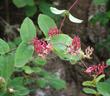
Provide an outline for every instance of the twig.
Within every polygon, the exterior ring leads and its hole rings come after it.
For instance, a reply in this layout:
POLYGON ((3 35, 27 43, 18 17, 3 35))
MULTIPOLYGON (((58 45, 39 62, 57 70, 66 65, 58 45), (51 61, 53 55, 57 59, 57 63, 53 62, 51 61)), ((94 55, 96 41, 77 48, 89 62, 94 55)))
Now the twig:
MULTIPOLYGON (((61 33, 61 30, 63 26, 66 19, 66 16, 64 16, 63 20, 61 22, 59 30, 61 33)), ((68 10, 69 11, 77 4, 79 0, 76 0, 70 7, 68 10)))

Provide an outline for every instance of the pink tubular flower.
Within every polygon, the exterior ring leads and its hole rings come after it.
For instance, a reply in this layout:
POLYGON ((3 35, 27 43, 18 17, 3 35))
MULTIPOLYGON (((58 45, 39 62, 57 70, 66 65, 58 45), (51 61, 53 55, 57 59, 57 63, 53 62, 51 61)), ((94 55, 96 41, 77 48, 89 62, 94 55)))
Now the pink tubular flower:
POLYGON ((78 36, 75 36, 72 41, 72 44, 68 47, 67 51, 69 51, 67 52, 73 55, 77 53, 78 53, 79 49, 81 48, 80 39, 78 36))
POLYGON ((97 76, 104 73, 104 69, 108 66, 106 64, 102 63, 103 64, 94 65, 89 67, 84 71, 89 74, 93 74, 97 76))
POLYGON ((80 40, 79 36, 75 36, 72 41, 72 45, 74 46, 74 50, 77 50, 81 47, 80 40))
POLYGON ((52 48, 50 44, 49 45, 46 41, 42 40, 37 39, 39 38, 34 38, 33 41, 34 48, 35 52, 39 55, 38 56, 44 57, 49 54, 52 48))
POLYGON ((59 31, 57 27, 53 28, 50 28, 48 34, 50 37, 54 36, 59 34, 59 31))

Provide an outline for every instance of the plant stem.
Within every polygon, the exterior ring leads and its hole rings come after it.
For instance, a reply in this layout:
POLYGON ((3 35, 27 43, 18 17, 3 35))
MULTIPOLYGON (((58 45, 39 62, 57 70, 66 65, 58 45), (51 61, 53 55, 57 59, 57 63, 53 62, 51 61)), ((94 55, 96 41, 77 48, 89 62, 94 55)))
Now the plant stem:
POLYGON ((70 7, 68 10, 69 11, 77 4, 79 0, 76 0, 70 7))
MULTIPOLYGON (((66 14, 61 22, 59 30, 61 33, 61 30, 63 26, 66 19, 66 14)), ((79 0, 76 0, 70 7, 68 10, 69 11, 77 4, 79 0)))

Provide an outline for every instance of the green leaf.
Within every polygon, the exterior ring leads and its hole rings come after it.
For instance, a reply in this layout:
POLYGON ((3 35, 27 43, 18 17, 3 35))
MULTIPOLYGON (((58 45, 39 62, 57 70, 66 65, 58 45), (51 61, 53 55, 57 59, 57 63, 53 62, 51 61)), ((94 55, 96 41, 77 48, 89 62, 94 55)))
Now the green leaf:
POLYGON ((41 67, 35 67, 31 69, 36 73, 40 73, 42 71, 41 67))
POLYGON ((13 0, 13 4, 14 3, 16 7, 20 8, 25 6, 26 5, 25 1, 27 0, 13 0))
POLYGON ((39 7, 38 5, 40 12, 42 12, 44 14, 49 16, 54 19, 57 24, 61 23, 58 21, 62 18, 61 17, 60 15, 57 15, 57 16, 52 13, 50 9, 51 6, 52 8, 53 4, 50 3, 45 0, 40 0, 39 3, 39 7))
POLYGON ((15 78, 10 80, 9 85, 8 83, 8 88, 12 88, 14 90, 13 95, 14 96, 27 96, 29 94, 29 90, 23 86, 24 84, 24 78, 22 77, 17 77, 15 78))
POLYGON ((45 88, 47 85, 47 80, 46 80, 42 78, 40 79, 39 80, 38 78, 37 83, 40 88, 45 88))
POLYGON ((13 0, 13 4, 14 3, 16 7, 20 8, 24 7, 28 5, 28 6, 32 6, 35 5, 34 0, 13 0))
POLYGON ((97 93, 94 89, 88 88, 83 88, 83 91, 88 94, 97 94, 97 93))
POLYGON ((97 24, 95 23, 99 22, 101 26, 106 26, 106 25, 109 21, 109 19, 107 15, 107 13, 102 12, 98 12, 91 18, 90 19, 90 20, 92 24, 97 24))
POLYGON ((34 0, 25 0, 26 5, 30 6, 34 6, 35 4, 34 0))
POLYGON ((82 23, 84 21, 75 17, 70 14, 69 15, 69 20, 74 23, 82 23))
POLYGON ((16 48, 16 44, 13 42, 9 41, 8 44, 10 48, 11 49, 12 49, 16 48))
POLYGON ((27 66, 24 66, 23 69, 26 74, 30 74, 34 72, 31 67, 27 66))
POLYGON ((36 57, 38 58, 34 58, 36 59, 33 61, 36 65, 41 66, 43 66, 47 63, 46 60, 40 57, 36 57))
POLYGON ((50 7, 51 12, 57 15, 64 14, 65 11, 66 13, 66 10, 60 10, 56 8, 52 7, 50 7))
POLYGON ((14 40, 14 43, 18 46, 22 41, 20 37, 16 37, 14 40))
POLYGON ((83 86, 94 87, 95 87, 95 85, 93 81, 86 81, 82 83, 83 86))
POLYGON ((53 77, 49 76, 48 78, 48 82, 50 86, 58 90, 66 88, 66 84, 65 81, 56 77, 51 76, 53 77))
POLYGON ((57 35, 51 38, 51 43, 54 49, 56 54, 61 58, 63 58, 61 59, 66 58, 70 55, 67 56, 66 52, 67 54, 67 46, 71 45, 72 41, 72 38, 65 34, 60 34, 58 35, 57 35), (65 57, 65 56, 66 56, 67 57, 65 57))
POLYGON ((10 80, 9 84, 7 85, 9 86, 13 86, 11 85, 16 86, 21 85, 19 86, 23 85, 23 80, 24 82, 23 77, 17 77, 15 78, 10 80))
POLYGON ((99 75, 95 80, 96 84, 97 83, 106 76, 104 75, 106 74, 101 74, 103 75, 99 75))
POLYGON ((29 90, 23 86, 14 86, 14 88, 13 88, 15 91, 14 96, 27 96, 29 94, 29 90))
POLYGON ((109 58, 106 62, 107 65, 110 65, 110 60, 109 58))
POLYGON ((51 38, 51 42, 53 46, 55 49, 64 50, 67 46, 71 45, 72 41, 72 38, 65 34, 61 34, 57 35, 51 38))
POLYGON ((20 31, 21 38, 23 42, 27 42, 32 40, 32 39, 36 37, 36 29, 32 21, 32 20, 27 17, 28 18, 25 18, 21 26, 20 31))
POLYGON ((93 3, 97 5, 102 5, 107 3, 109 1, 107 0, 93 0, 93 3))
POLYGON ((43 32, 46 37, 48 37, 48 32, 50 28, 52 28, 56 27, 56 25, 53 19, 46 15, 42 14, 40 14, 38 18, 38 24, 40 28, 43 32))
POLYGON ((32 17, 34 14, 35 16, 35 14, 37 10, 36 6, 26 6, 25 9, 26 16, 32 17))
POLYGON ((22 42, 19 46, 16 51, 15 58, 15 66, 18 67, 22 67, 31 60, 34 50, 33 46, 26 44, 22 42))
POLYGON ((4 78, 5 78, 6 81, 8 81, 10 77, 13 72, 14 66, 14 55, 10 54, 11 55, 4 56, 0 56, 0 76, 4 78))
POLYGON ((54 6, 51 4, 50 4, 43 0, 40 0, 39 6, 39 10, 44 14, 49 16, 53 16, 53 15, 50 10, 50 6, 54 6))
POLYGON ((4 54, 8 52, 10 50, 9 47, 9 46, 4 40, 0 39, 0 54, 4 54))
POLYGON ((97 83, 97 88, 98 92, 104 96, 110 96, 110 83, 106 82, 101 82, 97 83))

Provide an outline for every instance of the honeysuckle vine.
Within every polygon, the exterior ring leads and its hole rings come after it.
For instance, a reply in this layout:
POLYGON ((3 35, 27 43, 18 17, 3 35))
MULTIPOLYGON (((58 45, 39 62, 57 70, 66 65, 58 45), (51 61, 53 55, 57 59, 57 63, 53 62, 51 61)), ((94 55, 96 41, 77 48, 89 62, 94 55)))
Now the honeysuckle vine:
MULTIPOLYGON (((83 61, 83 59, 92 59, 92 55, 94 51, 93 47, 88 46, 85 50, 82 50, 81 45, 81 41, 80 36, 76 35, 75 34, 73 38, 68 35, 63 33, 62 30, 63 25, 66 18, 69 18, 70 21, 76 23, 81 23, 84 21, 75 17, 70 13, 71 9, 75 7, 76 4, 78 4, 79 0, 76 0, 68 10, 62 9, 64 10, 60 10, 56 8, 52 7, 50 7, 51 12, 57 15, 63 16, 63 19, 59 27, 56 24, 54 20, 50 17, 44 14, 40 14, 38 17, 38 26, 40 26, 36 28, 35 24, 33 22, 30 18, 26 17, 20 27, 20 36, 21 40, 20 44, 18 44, 17 48, 11 49, 6 41, 0 39, 0 96, 11 96, 9 95, 18 96, 24 96, 28 95, 30 91, 26 88, 25 84, 23 84, 23 80, 28 78, 19 77, 15 78, 11 77, 12 74, 16 71, 24 72, 25 75, 31 77, 30 75, 33 73, 37 74, 40 78, 36 80, 36 77, 35 80, 35 84, 37 80, 37 82, 41 88, 43 88, 47 86, 50 86, 55 89, 59 90, 63 89, 67 86, 66 85, 65 81, 53 74, 49 73, 42 68, 46 63, 47 58, 51 52, 55 54, 60 58, 69 62, 74 65, 79 63, 80 62, 82 66, 84 66, 83 72, 89 76, 93 78, 89 81, 85 81, 81 84, 84 86, 83 91, 88 94, 92 94, 96 96, 100 96, 104 94, 103 92, 102 94, 102 85, 106 87, 108 85, 105 83, 99 81, 104 80, 105 76, 105 71, 108 67, 109 64, 110 66, 110 60, 97 64, 92 64, 88 67, 83 61), (36 29, 39 28, 39 30, 41 30, 45 37, 41 38, 40 39, 38 35, 37 37, 38 32, 40 32, 36 29), (31 68, 30 66, 30 62, 33 64, 31 68)), ((106 96, 110 96, 108 95, 103 95, 106 96)))

